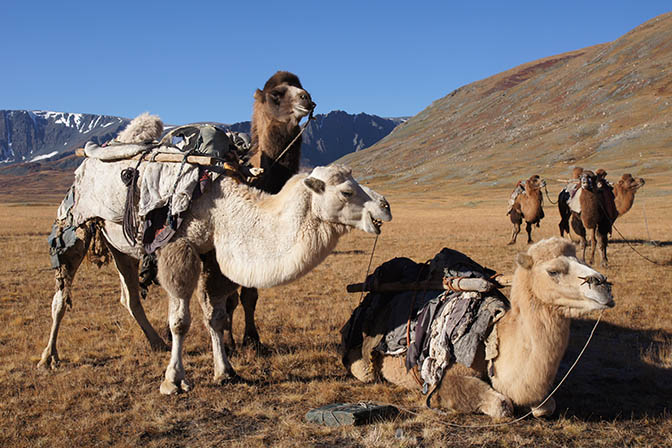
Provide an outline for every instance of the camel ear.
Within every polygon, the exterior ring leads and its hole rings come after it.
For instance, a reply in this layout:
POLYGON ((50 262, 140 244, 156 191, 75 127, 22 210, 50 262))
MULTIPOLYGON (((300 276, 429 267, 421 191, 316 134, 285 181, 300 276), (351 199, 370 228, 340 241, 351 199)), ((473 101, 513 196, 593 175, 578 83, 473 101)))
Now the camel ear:
POLYGON ((255 92, 254 97, 255 100, 263 103, 265 100, 263 93, 261 90, 257 89, 255 92))
POLYGON ((532 257, 524 253, 518 253, 516 256, 515 261, 517 265, 523 268, 528 270, 532 268, 533 264, 533 260, 532 257))
POLYGON ((323 193, 325 191, 326 185, 322 180, 316 178, 310 177, 308 177, 303 181, 306 186, 313 191, 319 194, 323 193))

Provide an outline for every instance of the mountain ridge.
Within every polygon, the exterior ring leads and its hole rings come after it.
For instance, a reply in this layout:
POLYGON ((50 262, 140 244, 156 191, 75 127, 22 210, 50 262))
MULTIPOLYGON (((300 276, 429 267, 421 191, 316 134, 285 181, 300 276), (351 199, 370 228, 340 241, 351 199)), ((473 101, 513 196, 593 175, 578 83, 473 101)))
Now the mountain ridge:
POLYGON ((672 172, 672 158, 664 156, 672 146, 672 82, 669 75, 672 64, 672 12, 648 21, 614 41, 532 61, 461 87, 433 102, 425 109, 399 126, 379 142, 363 151, 345 156, 338 161, 352 167, 358 177, 377 184, 410 189, 447 188, 451 185, 503 186, 536 172, 540 174, 566 176, 572 166, 580 164, 593 168, 600 166, 618 171, 627 170, 648 176, 672 172))

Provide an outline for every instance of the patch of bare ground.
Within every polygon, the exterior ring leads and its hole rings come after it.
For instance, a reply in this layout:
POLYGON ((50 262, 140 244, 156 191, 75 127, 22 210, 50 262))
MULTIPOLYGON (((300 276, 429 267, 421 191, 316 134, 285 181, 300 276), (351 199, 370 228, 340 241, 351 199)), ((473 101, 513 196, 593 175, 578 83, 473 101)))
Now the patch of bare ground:
MULTIPOLYGON (((246 383, 214 386, 210 344, 196 300, 192 302, 193 321, 185 349, 186 370, 195 387, 190 393, 169 397, 159 395, 159 386, 169 354, 152 352, 136 324, 119 303, 118 277, 112 267, 83 266, 75 283, 73 306, 66 314, 59 339, 60 368, 45 372, 35 368, 48 337, 53 279, 45 242, 57 205, 0 204, 0 446, 60 447, 109 445, 158 447, 185 446, 332 446, 378 447, 397 446, 672 446, 672 417, 669 410, 672 393, 672 227, 669 194, 654 195, 649 182, 631 211, 616 223, 626 240, 616 234, 609 245, 610 266, 605 272, 613 283, 617 307, 606 312, 591 344, 575 371, 557 393, 558 413, 549 420, 528 419, 515 425, 492 428, 459 428, 448 424, 470 426, 492 424, 488 417, 475 415, 439 416, 423 408, 422 394, 386 384, 362 384, 345 374, 338 355, 339 331, 359 301, 359 294, 347 295, 345 285, 363 280, 374 238, 354 231, 340 242, 335 253, 309 275, 289 285, 262 291, 257 314, 261 337, 271 350, 266 357, 241 348, 232 358, 233 364, 246 383), (388 402, 408 410, 393 420, 357 427, 326 428, 304 422, 307 410, 333 402, 388 402), (651 264, 633 252, 630 246, 660 264, 651 264), (645 243, 650 237, 660 242, 659 247, 645 243)), ((373 267, 397 255, 424 261, 446 246, 465 252, 479 262, 506 274, 512 271, 514 254, 527 248, 522 237, 515 247, 506 246, 512 228, 505 214, 509 189, 495 191, 388 193, 395 219, 384 226, 373 259, 373 267)), ((570 349, 559 373, 564 373, 588 337, 596 315, 574 323, 570 349)), ((156 328, 165 328, 167 304, 161 289, 154 287, 143 305, 156 328)), ((533 235, 535 240, 557 234, 558 212, 546 202, 546 217, 533 235)), ((237 311, 234 328, 238 341, 242 334, 241 309, 237 311)))

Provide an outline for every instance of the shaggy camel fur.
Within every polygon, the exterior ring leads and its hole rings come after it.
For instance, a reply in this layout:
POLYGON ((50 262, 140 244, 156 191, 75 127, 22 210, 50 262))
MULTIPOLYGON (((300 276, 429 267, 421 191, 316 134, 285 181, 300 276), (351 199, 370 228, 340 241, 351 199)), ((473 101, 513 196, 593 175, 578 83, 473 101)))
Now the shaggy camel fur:
MULTIPOLYGON (((469 368, 456 363, 448 368, 434 396, 439 406, 463 413, 481 412, 496 418, 512 416, 514 406, 532 408, 535 416, 551 415, 556 407, 552 398, 542 407, 537 407, 547 396, 567 347, 570 329, 570 319, 592 311, 614 306, 610 285, 604 276, 578 260, 573 245, 562 238, 556 237, 540 241, 529 248, 526 254, 518 254, 510 297, 511 309, 495 323, 499 352, 488 369, 483 346, 479 351, 473 365, 469 368)), ((412 389, 418 388, 411 371, 405 371, 404 355, 385 355, 376 360, 374 368, 379 376, 393 383, 412 389)), ((360 348, 349 353, 346 367, 357 378, 366 382, 360 348)))
POLYGON ((537 175, 532 175, 524 184, 524 191, 516 197, 515 201, 512 208, 509 213, 510 219, 514 227, 509 245, 513 245, 521 229, 522 220, 526 220, 526 229, 528 236, 527 244, 533 243, 531 235, 532 227, 535 223, 538 227, 541 220, 544 216, 543 207, 543 197, 541 189, 547 184, 537 175))
MULTIPOLYGON (((298 77, 290 72, 278 71, 265 84, 263 90, 256 89, 251 128, 251 151, 255 154, 250 161, 256 168, 263 168, 263 173, 254 181, 253 186, 271 194, 276 194, 292 176, 298 173, 300 160, 301 138, 296 138, 300 132, 299 121, 311 112, 316 106, 308 92, 304 90, 298 77)), ((262 348, 254 316, 258 295, 257 289, 243 287, 240 291, 240 301, 243 307, 245 322, 243 345, 252 345, 258 349, 262 348)), ((233 314, 238 302, 236 294, 230 296, 228 310, 230 318, 224 332, 227 349, 232 352, 235 347, 232 331, 232 322, 233 314)), ((225 280, 218 278, 216 266, 207 266, 204 272, 205 294, 210 294, 209 285, 215 285, 225 280)), ((207 264, 214 257, 210 256, 203 261, 207 264)))
MULTIPOLYGON (((201 287, 210 292, 199 295, 205 323, 212 338, 215 382, 221 382, 237 378, 224 349, 223 332, 227 319, 226 300, 239 285, 256 288, 276 286, 296 279, 314 268, 333 250, 339 238, 354 227, 378 235, 382 221, 392 220, 389 205, 383 196, 357 183, 349 170, 341 166, 316 167, 310 174, 295 175, 277 195, 270 195, 223 175, 191 206, 173 240, 157 251, 160 284, 169 294, 169 323, 172 336, 171 356, 160 391, 166 395, 189 389, 182 361, 183 342, 190 325, 189 301, 198 283, 202 265, 200 256, 213 257, 221 274, 216 289, 206 289, 207 276, 200 279, 201 287)), ((121 300, 141 326, 150 340, 157 344, 162 342, 147 320, 140 304, 137 272, 141 249, 127 243, 120 223, 101 219, 104 225, 103 232, 120 275, 122 286, 121 300)), ((56 344, 59 327, 70 299, 71 284, 91 238, 84 223, 78 230, 78 241, 61 258, 62 262, 52 303, 53 322, 48 342, 38 366, 54 365, 58 360, 56 344)), ((125 160, 104 165, 108 171, 105 179, 114 190, 123 188, 120 172, 138 162, 125 160)), ((75 186, 76 194, 101 179, 86 179, 87 169, 82 169, 79 181, 75 186)), ((86 159, 81 165, 103 163, 94 159, 86 159)), ((141 175, 146 163, 139 167, 141 175)))
POLYGON ((625 173, 618 182, 614 185, 615 205, 618 212, 618 216, 622 216, 629 211, 633 204, 635 195, 638 189, 644 186, 645 182, 643 178, 635 178, 629 173, 625 173))
POLYGON ((612 230, 613 221, 616 217, 616 209, 614 203, 614 197, 603 176, 599 176, 591 171, 585 170, 582 174, 580 180, 580 190, 575 194, 580 194, 579 198, 581 210, 580 214, 572 211, 571 225, 573 229, 579 237, 583 260, 585 261, 587 243, 586 236, 588 230, 591 234, 591 253, 589 263, 594 264, 595 250, 599 246, 602 267, 608 267, 607 251, 608 237, 612 230))

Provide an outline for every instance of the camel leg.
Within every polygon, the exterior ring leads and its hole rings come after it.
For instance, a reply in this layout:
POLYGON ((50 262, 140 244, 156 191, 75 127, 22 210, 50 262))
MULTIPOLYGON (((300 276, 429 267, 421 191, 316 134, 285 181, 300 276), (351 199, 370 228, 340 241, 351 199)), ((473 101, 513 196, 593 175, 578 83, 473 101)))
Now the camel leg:
POLYGON ((226 309, 228 297, 214 294, 201 285, 200 290, 199 299, 203 314, 204 323, 210 334, 212 343, 214 366, 214 381, 218 384, 222 384, 233 379, 237 379, 237 375, 230 363, 227 356, 226 351, 225 329, 230 319, 226 309))
POLYGON ((515 244, 517 237, 518 234, 520 233, 521 227, 520 223, 513 223, 514 226, 512 234, 511 239, 508 244, 508 245, 512 245, 515 244))
POLYGON ((223 345, 230 355, 235 351, 235 342, 233 337, 232 326, 233 312, 236 308, 238 299, 236 290, 237 286, 222 274, 218 265, 215 252, 213 251, 201 255, 203 266, 199 281, 199 297, 202 307, 204 302, 210 302, 219 304, 220 300, 226 300, 221 306, 227 311, 227 318, 223 321, 221 330, 223 345))
POLYGON ((153 327, 146 316, 145 312, 140 300, 138 273, 138 261, 127 255, 120 252, 110 245, 108 245, 110 252, 112 253, 114 262, 120 277, 121 289, 120 302, 128 311, 135 320, 142 330, 151 346, 152 350, 157 351, 169 351, 169 347, 158 334, 153 327))
POLYGON ((602 232, 598 230, 597 233, 597 243, 599 246, 601 257, 601 267, 608 268, 607 250, 608 238, 607 234, 602 232))
POLYGON ((243 346, 252 346, 259 352, 263 352, 267 351, 266 347, 261 343, 255 322, 255 311, 258 298, 258 290, 255 288, 246 288, 241 288, 240 299, 244 311, 245 323, 245 327, 243 341, 243 346))
POLYGON ((179 239, 161 248, 158 254, 158 277, 161 285, 169 295, 169 322, 172 338, 171 357, 165 372, 165 378, 160 387, 160 392, 165 395, 174 394, 183 391, 188 391, 191 387, 186 381, 182 358, 182 351, 184 340, 190 327, 191 319, 189 307, 190 299, 197 284, 201 269, 201 261, 195 249, 185 239, 179 239))
POLYGON ((442 380, 439 387, 438 394, 439 406, 451 409, 461 413, 469 413, 480 412, 495 418, 500 418, 511 417, 513 414, 513 405, 511 400, 507 397, 494 390, 490 385, 478 378, 467 376, 459 376, 446 374, 442 380))
POLYGON ((89 235, 83 227, 77 230, 77 239, 74 245, 66 250, 64 254, 60 255, 59 259, 62 264, 58 267, 55 275, 56 285, 56 291, 53 297, 51 306, 52 322, 48 344, 43 351, 37 367, 54 367, 58 364, 59 360, 57 349, 57 340, 59 328, 66 311, 66 305, 71 306, 71 287, 76 273, 88 249, 89 235))
POLYGON ((528 235, 528 238, 527 243, 529 244, 533 243, 532 236, 531 238, 532 230, 532 224, 528 222, 527 222, 526 226, 526 230, 528 235))
POLYGON ((580 218, 576 215, 572 215, 571 222, 572 227, 575 232, 578 236, 580 241, 580 248, 582 253, 581 260, 585 262, 585 255, 587 243, 586 238, 586 230, 582 223, 580 218))
POLYGON ((589 230, 591 230, 591 254, 589 264, 593 264, 594 262, 595 252, 597 244, 597 240, 596 236, 597 232, 597 228, 595 227, 589 230))

